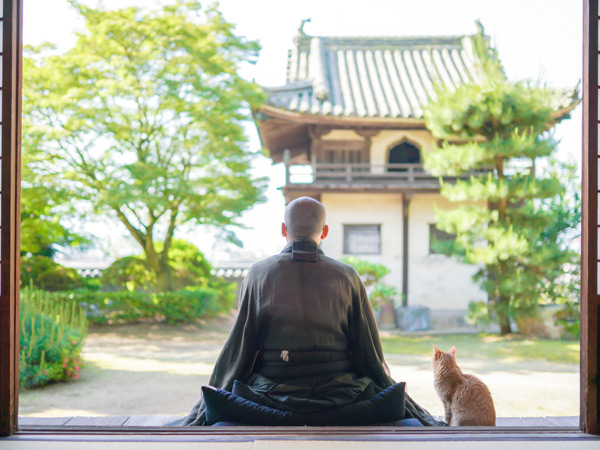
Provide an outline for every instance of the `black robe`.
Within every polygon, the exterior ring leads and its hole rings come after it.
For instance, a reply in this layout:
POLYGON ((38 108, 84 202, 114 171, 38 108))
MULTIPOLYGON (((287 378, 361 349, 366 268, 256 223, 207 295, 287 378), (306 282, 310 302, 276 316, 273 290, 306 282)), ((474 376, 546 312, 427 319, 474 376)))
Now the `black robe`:
MULTIPOLYGON (((238 315, 209 380, 209 385, 231 392, 235 379, 247 384, 245 389, 260 403, 281 409, 321 410, 334 408, 356 401, 363 400, 394 384, 385 361, 376 323, 363 283, 353 267, 326 256, 313 240, 296 239, 286 245, 282 252, 252 266, 241 285, 238 315), (323 360, 323 355, 347 355, 347 361, 331 362, 330 370, 311 372, 307 375, 300 370, 293 376, 284 371, 284 376, 265 376, 261 371, 268 372, 262 355, 280 355, 282 370, 286 368, 286 362, 294 363, 294 358, 315 355, 323 360)), ((406 415, 420 420, 425 425, 443 425, 415 403, 406 394, 406 415)), ((204 403, 201 398, 188 416, 170 425, 205 425, 204 403)))

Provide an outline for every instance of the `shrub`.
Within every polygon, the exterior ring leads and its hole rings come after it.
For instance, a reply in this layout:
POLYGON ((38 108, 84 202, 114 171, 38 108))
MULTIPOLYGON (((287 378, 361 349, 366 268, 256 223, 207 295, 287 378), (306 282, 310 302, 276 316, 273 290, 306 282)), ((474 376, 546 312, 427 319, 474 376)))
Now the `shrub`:
POLYGON ((341 260, 344 262, 353 266, 359 274, 367 290, 372 309, 376 310, 382 306, 386 301, 390 301, 394 302, 394 298, 399 296, 399 291, 393 286, 381 283, 380 280, 391 271, 386 266, 354 257, 348 257, 341 260))
POLYGON ((103 270, 102 274, 99 280, 103 290, 112 291, 119 291, 123 290, 136 291, 146 291, 153 290, 156 285, 156 276, 149 268, 146 263, 141 257, 133 256, 121 258, 114 261, 110 266, 103 270))
POLYGON ((471 301, 468 305, 468 310, 466 318, 468 323, 483 328, 489 326, 495 319, 495 315, 493 311, 488 307, 488 303, 483 301, 471 301))
MULTIPOLYGON (((205 287, 212 284, 211 273, 212 268, 202 252, 192 243, 179 239, 174 239, 171 245, 169 255, 169 263, 171 267, 174 284, 176 289, 180 290, 191 286, 196 287, 205 287)), ((112 291, 128 290, 133 291, 147 291, 152 292, 156 290, 156 274, 149 266, 143 256, 128 256, 114 261, 109 267, 104 270, 100 280, 103 290, 112 291)), ((157 251, 162 251, 162 244, 158 243, 157 251)))
POLYGON ((59 298, 56 294, 29 288, 21 289, 20 314, 20 384, 26 388, 38 387, 52 382, 65 381, 78 378, 80 369, 83 365, 80 355, 87 332, 87 320, 83 308, 73 301, 59 298))
POLYGON ((371 262, 367 260, 361 259, 354 257, 347 257, 342 259, 343 262, 354 267, 363 280, 364 284, 368 287, 380 281, 385 276, 391 271, 384 265, 371 262))
POLYGON ((81 289, 85 284, 84 278, 74 269, 63 266, 55 262, 49 256, 36 255, 28 257, 23 257, 21 261, 21 286, 30 286, 47 291, 62 291, 76 289, 81 289))
POLYGON ((561 338, 567 340, 580 340, 580 304, 577 302, 566 302, 563 309, 556 314, 556 324, 561 327, 561 338))
POLYGON ((133 291, 100 292, 84 290, 58 293, 62 298, 74 301, 84 307, 89 321, 94 324, 116 324, 133 323, 143 321, 164 321, 168 323, 173 323, 189 321, 205 316, 210 316, 231 309, 235 300, 235 284, 226 283, 218 289, 208 287, 190 288, 174 292, 156 293, 133 291))
POLYGON ((211 285, 213 280, 211 274, 212 267, 202 252, 193 244, 187 241, 180 239, 174 239, 171 245, 169 256, 170 263, 172 267, 175 285, 177 289, 182 289, 189 286, 202 287, 211 285))

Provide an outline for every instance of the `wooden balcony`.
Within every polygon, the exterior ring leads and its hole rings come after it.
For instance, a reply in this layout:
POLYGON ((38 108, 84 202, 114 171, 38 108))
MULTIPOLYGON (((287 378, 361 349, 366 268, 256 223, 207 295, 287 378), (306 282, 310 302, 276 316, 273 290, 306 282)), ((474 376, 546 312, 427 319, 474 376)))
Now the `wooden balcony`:
MULTIPOLYGON (((363 191, 368 190, 429 191, 436 191, 440 189, 439 177, 432 175, 425 170, 423 164, 389 164, 381 165, 366 163, 314 163, 310 165, 285 164, 285 190, 311 189, 322 190, 358 190, 363 191)), ((456 177, 443 177, 446 182, 453 182, 459 179, 466 179, 473 175, 486 174, 488 170, 471 171, 456 177)))

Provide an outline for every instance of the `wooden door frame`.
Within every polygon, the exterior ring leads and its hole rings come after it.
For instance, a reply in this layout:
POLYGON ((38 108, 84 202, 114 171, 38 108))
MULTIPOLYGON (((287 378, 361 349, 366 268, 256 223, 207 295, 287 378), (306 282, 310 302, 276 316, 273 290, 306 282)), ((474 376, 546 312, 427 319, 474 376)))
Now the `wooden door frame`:
POLYGON ((598 146, 598 52, 599 48, 598 35, 598 0, 584 0, 583 27, 583 126, 582 189, 581 278, 581 343, 580 374, 581 386, 580 390, 581 426, 584 432, 592 434, 600 434, 600 420, 598 408, 599 398, 598 382, 599 366, 598 350, 599 346, 598 323, 600 319, 598 280, 598 164, 599 151, 598 146))
POLYGON ((17 428, 19 376, 18 362, 19 330, 19 288, 20 208, 20 164, 21 116, 22 28, 22 0, 2 0, 3 5, 2 34, 3 41, 2 58, 2 78, 1 164, 0 173, 1 177, 0 242, 0 435, 13 434, 17 428))
MULTIPOLYGON (((19 285, 20 170, 22 40, 22 0, 1 0, 3 6, 2 97, 1 150, 0 264, 0 435, 9 435, 17 432, 18 397, 19 285)), ((598 291, 598 120, 598 0, 583 0, 584 6, 583 20, 584 24, 583 35, 583 146, 582 203, 581 320, 581 430, 585 433, 600 434, 599 397, 598 381, 599 367, 599 345, 598 323, 600 319, 600 307, 598 291)), ((219 434, 231 436, 231 429, 220 433, 210 430, 212 436, 219 434)), ((233 433, 239 435, 253 435, 248 429, 233 433)), ((331 431, 325 428, 317 434, 328 435, 331 431)), ((553 430, 544 431, 536 430, 545 436, 553 430)), ((451 438, 453 429, 444 431, 451 438)), ((349 436, 356 433, 351 429, 347 429, 349 436)), ((390 430, 382 430, 377 434, 388 433, 390 430)), ((147 430, 154 434, 158 430, 147 430)), ((100 428, 94 432, 104 432, 100 428)), ((186 428, 185 433, 193 432, 186 428)))

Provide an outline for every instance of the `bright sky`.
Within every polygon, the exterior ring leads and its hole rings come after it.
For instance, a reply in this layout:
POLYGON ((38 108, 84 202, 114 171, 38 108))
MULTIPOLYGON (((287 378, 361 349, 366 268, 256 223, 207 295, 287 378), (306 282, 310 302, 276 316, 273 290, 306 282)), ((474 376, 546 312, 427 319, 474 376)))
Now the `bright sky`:
MULTIPOLYGON (((311 19, 304 29, 308 35, 355 36, 462 35, 475 33, 475 20, 480 19, 497 50, 510 78, 541 80, 553 87, 574 87, 581 78, 582 62, 582 1, 572 0, 329 0, 222 0, 220 8, 227 20, 237 25, 237 33, 261 42, 262 48, 258 64, 246 70, 246 75, 265 87, 284 84, 287 53, 302 19, 311 19)), ((242 220, 249 228, 238 233, 247 251, 257 258, 279 251, 285 241, 278 235, 284 208, 283 196, 277 188, 283 184, 283 169, 280 164, 273 166, 267 158, 260 157, 255 164, 255 174, 269 177, 271 181, 266 195, 268 200, 245 214, 242 220)), ((53 42, 64 50, 74 43, 74 31, 83 28, 81 21, 65 0, 29 0, 24 3, 24 40, 26 44, 37 44, 44 41, 53 42)), ((571 119, 557 126, 556 136, 560 141, 559 158, 579 163, 581 159, 581 107, 577 107, 571 119)), ((228 247, 215 241, 213 233, 198 229, 188 231, 185 237, 193 241, 214 260, 226 260, 228 247)), ((139 252, 133 242, 99 230, 106 229, 106 223, 89 227, 92 233, 98 234, 114 256, 139 252)), ((160 0, 104 0, 104 5, 108 8, 161 4, 160 0)), ((250 123, 247 129, 250 150, 260 150, 260 142, 254 125, 250 123)), ((87 0, 85 4, 96 5, 96 0, 87 0)))

